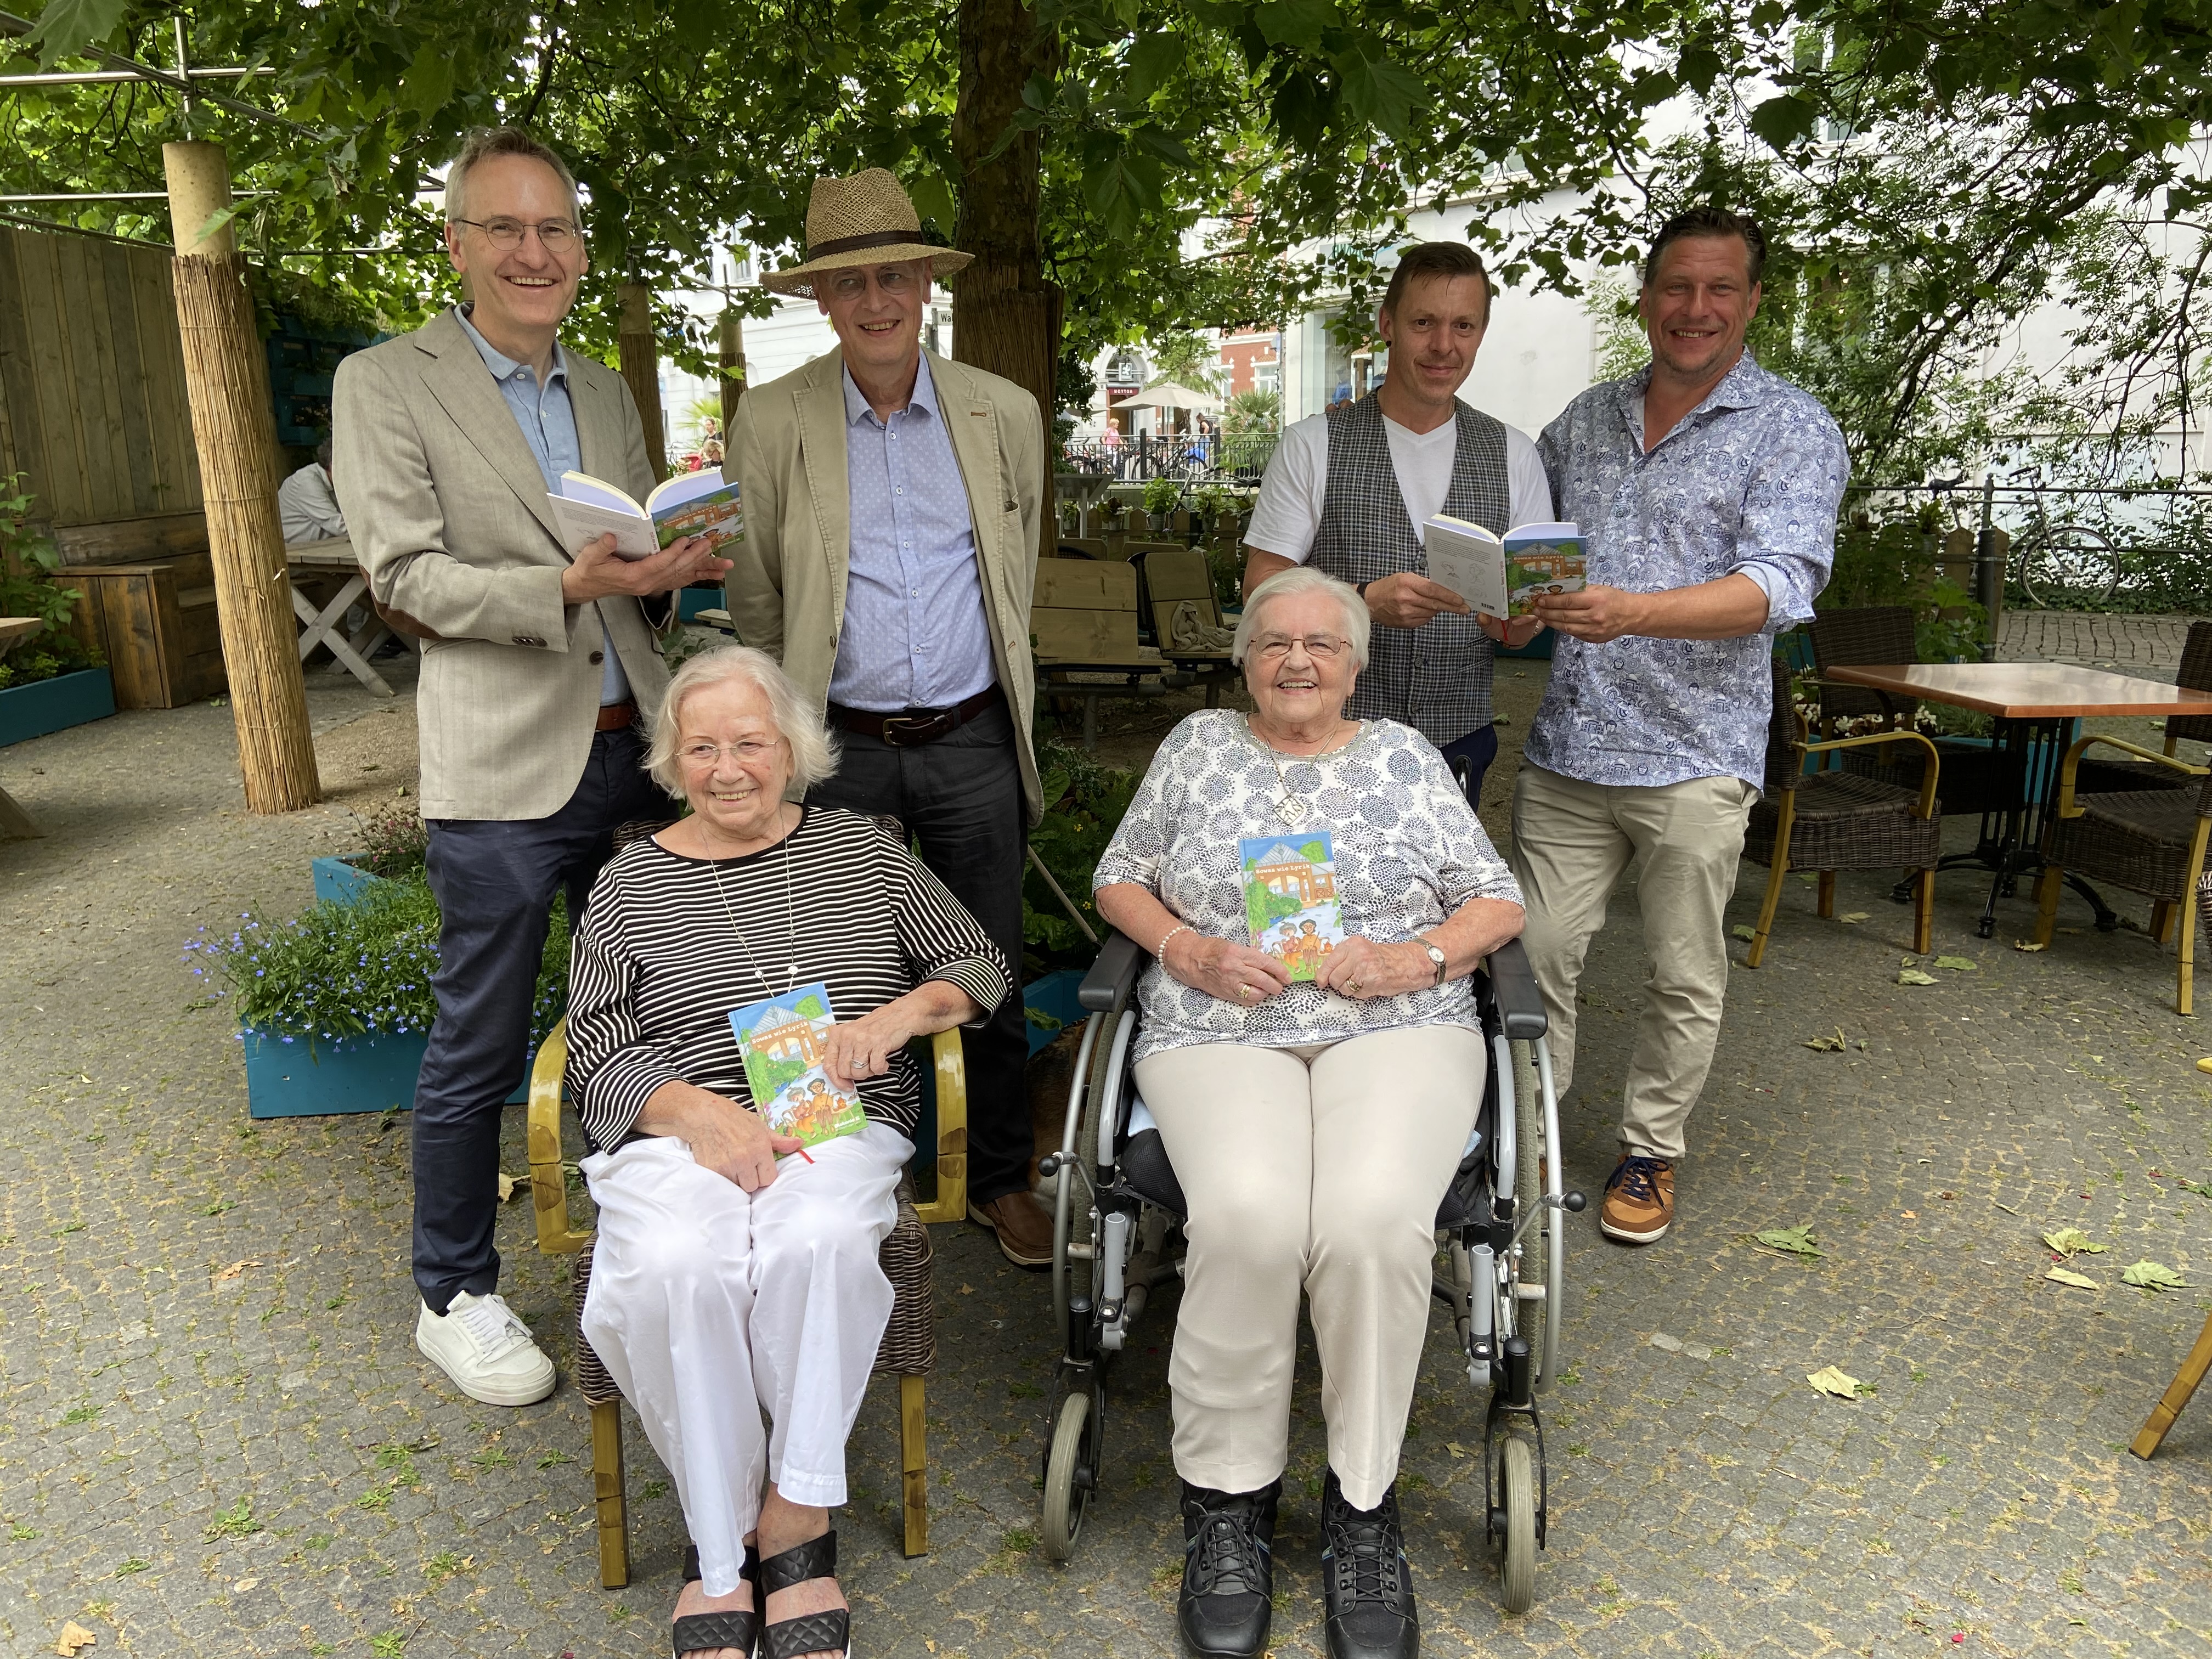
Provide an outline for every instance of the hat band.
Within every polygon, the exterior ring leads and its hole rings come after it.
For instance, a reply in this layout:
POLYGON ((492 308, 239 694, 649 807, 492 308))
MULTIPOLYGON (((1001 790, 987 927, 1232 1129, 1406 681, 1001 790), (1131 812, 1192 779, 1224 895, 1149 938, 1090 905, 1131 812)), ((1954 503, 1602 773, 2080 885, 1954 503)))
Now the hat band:
POLYGON ((840 238, 809 245, 808 260, 874 247, 921 243, 921 232, 917 228, 914 230, 890 230, 840 238))

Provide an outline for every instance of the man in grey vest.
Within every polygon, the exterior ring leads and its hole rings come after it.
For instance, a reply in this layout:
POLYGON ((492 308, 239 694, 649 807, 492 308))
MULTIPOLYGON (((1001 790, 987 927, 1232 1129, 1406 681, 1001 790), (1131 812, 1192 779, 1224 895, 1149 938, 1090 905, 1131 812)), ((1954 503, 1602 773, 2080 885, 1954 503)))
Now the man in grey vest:
POLYGON ((1377 315, 1377 330, 1391 349, 1385 380, 1374 394, 1290 426, 1270 462, 1247 536, 1246 592, 1277 571, 1307 562, 1359 588, 1375 623, 1370 659, 1345 710, 1352 718, 1389 718, 1415 727, 1443 752, 1474 804, 1497 747, 1492 702, 1492 641, 1504 636, 1502 623, 1474 616, 1456 592, 1428 579, 1419 526, 1441 511, 1498 532, 1552 519, 1551 491, 1537 448, 1527 435, 1458 401, 1490 318, 1492 290, 1480 255, 1462 242, 1432 242, 1405 249, 1377 315))

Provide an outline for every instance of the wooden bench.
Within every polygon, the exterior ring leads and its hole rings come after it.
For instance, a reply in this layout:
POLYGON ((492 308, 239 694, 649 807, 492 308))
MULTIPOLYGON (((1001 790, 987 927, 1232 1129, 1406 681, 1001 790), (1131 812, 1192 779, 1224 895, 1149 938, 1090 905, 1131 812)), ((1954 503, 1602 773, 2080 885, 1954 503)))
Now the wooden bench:
POLYGON ((53 574, 55 583, 80 595, 69 627, 81 641, 105 654, 112 675, 116 703, 119 709, 168 708, 192 703, 222 690, 227 685, 210 555, 204 550, 140 563, 66 566, 53 574))

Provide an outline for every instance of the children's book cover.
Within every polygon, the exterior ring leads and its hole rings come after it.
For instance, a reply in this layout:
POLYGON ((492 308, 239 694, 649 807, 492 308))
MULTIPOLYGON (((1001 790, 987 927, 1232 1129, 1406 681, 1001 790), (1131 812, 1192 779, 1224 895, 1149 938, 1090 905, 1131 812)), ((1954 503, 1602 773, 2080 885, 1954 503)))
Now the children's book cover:
POLYGON ((1249 933, 1252 946, 1284 962, 1293 982, 1310 982, 1345 935, 1336 885, 1332 840, 1328 831, 1297 830, 1285 835, 1240 839, 1238 845, 1249 933))
POLYGON ((1542 596, 1580 592, 1587 586, 1585 546, 1576 525, 1562 523, 1524 526, 1509 532, 1502 540, 1505 554, 1509 615, 1516 617, 1532 614, 1535 599, 1542 596))
POLYGON ((828 1032, 836 1023, 825 983, 817 982, 730 1011, 729 1018, 744 1060, 749 1086, 757 1107, 773 1130, 810 1146, 839 1136, 859 1133, 865 1126, 865 1110, 857 1096, 841 1092, 830 1083, 823 1065, 828 1032))

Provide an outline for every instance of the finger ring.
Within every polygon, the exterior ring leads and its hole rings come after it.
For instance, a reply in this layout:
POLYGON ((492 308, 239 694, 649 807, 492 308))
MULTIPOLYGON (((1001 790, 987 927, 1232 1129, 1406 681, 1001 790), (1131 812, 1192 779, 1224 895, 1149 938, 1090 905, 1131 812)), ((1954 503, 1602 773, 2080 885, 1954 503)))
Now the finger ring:
POLYGON ((1361 988, 1361 983, 1356 977, 1347 981, 1346 988, 1355 995, 1358 994, 1361 988))
POLYGON ((1253 988, 1248 984, 1242 984, 1239 988, 1240 995, 1248 998, 1255 994, 1253 988))

